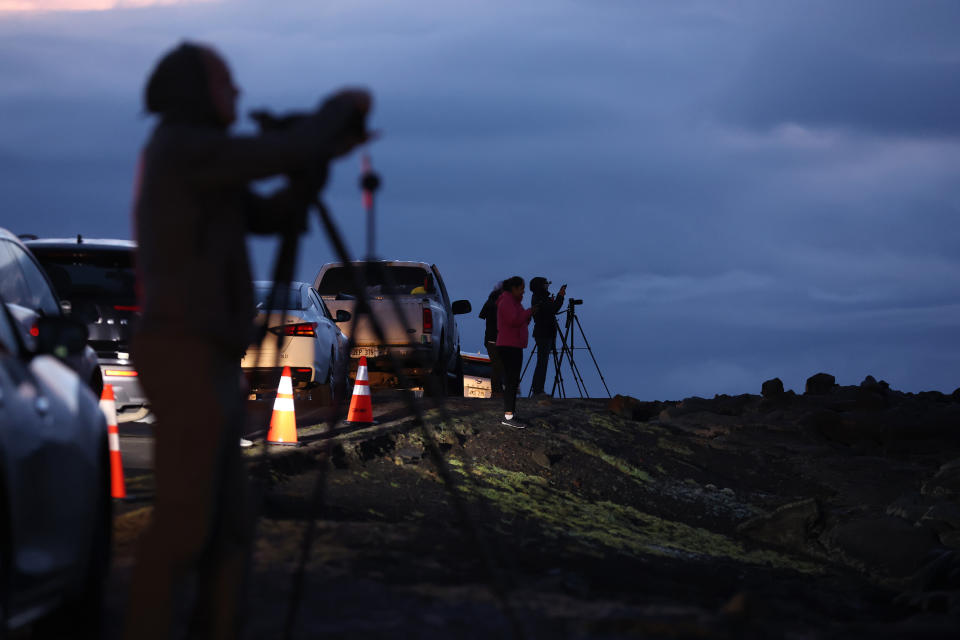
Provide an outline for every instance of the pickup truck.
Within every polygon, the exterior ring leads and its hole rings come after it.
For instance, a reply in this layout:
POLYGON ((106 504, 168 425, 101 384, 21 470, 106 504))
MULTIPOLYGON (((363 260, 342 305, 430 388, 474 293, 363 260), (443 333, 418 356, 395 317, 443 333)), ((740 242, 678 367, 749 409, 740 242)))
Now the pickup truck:
MULTIPOLYGON (((350 353, 352 361, 366 356, 372 384, 392 384, 393 358, 398 358, 404 374, 418 384, 442 393, 462 394, 463 367, 460 355, 460 338, 454 316, 471 312, 471 306, 468 300, 451 301, 437 266, 422 262, 392 261, 357 262, 353 265, 362 269, 372 312, 384 329, 386 342, 379 341, 366 314, 354 315, 357 321, 341 323, 340 328, 355 343, 350 353), (397 317, 391 297, 400 305, 405 322, 397 317), (424 384, 431 376, 435 385, 424 384)), ((342 309, 354 314, 359 292, 355 290, 348 270, 342 263, 327 263, 321 268, 314 281, 314 287, 332 314, 342 309)))

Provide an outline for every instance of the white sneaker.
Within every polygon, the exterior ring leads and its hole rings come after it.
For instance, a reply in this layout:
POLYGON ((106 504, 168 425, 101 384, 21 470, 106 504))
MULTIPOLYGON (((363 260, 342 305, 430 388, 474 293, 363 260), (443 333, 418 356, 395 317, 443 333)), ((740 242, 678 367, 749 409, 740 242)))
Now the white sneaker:
POLYGON ((251 440, 244 438, 240 437, 240 447, 243 448, 248 448, 253 446, 253 442, 251 440))

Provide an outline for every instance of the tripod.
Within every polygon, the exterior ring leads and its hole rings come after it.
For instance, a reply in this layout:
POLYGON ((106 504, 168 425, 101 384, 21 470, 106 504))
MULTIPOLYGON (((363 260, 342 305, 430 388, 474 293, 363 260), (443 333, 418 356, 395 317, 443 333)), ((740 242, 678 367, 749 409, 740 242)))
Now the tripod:
MULTIPOLYGON (((555 370, 554 381, 550 396, 554 396, 558 390, 561 398, 567 398, 562 372, 562 366, 565 356, 580 398, 590 398, 585 381, 576 362, 574 355, 577 349, 588 351, 606 392, 608 397, 612 397, 608 387, 588 341, 576 312, 576 307, 584 302, 579 299, 570 299, 567 308, 557 315, 566 315, 564 332, 560 331, 559 322, 554 318, 556 332, 561 338, 561 349, 559 355, 554 344, 551 348, 551 354, 554 362, 555 370), (575 323, 585 346, 577 348, 574 343, 575 335, 572 331, 575 323)), ((521 380, 539 348, 538 344, 532 351, 521 375, 521 380)))

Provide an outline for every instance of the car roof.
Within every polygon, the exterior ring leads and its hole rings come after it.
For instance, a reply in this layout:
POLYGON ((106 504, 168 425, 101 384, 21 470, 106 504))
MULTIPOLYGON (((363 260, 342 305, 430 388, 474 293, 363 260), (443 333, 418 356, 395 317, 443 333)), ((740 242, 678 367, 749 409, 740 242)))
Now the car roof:
POLYGON ((32 249, 37 248, 71 249, 75 248, 115 250, 131 250, 137 248, 137 243, 133 240, 101 238, 85 238, 79 235, 73 238, 42 238, 25 240, 24 244, 32 249))
MULTIPOLYGON (((371 262, 384 264, 386 266, 398 266, 421 267, 428 270, 432 267, 430 264, 425 262, 415 261, 389 260, 375 260, 371 262)), ((339 267, 343 266, 343 263, 339 262, 331 262, 323 265, 321 269, 334 266, 339 267)), ((352 263, 355 265, 362 265, 369 261, 357 260, 352 263)))

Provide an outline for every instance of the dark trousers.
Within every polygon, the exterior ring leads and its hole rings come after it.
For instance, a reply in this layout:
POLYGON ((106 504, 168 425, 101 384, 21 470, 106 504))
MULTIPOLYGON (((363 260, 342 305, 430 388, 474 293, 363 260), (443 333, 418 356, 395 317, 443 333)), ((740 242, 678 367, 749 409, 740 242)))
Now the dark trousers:
POLYGON ((537 360, 532 380, 531 389, 531 394, 545 393, 544 387, 548 365, 552 353, 555 351, 555 337, 549 338, 540 338, 536 339, 537 360))
POLYGON ((495 341, 487 341, 486 346, 487 352, 490 358, 491 366, 491 390, 493 395, 503 394, 504 388, 504 378, 503 365, 495 341))
POLYGON ((504 409, 505 413, 512 413, 515 411, 516 399, 522 367, 523 349, 518 347, 498 346, 497 348, 503 365, 505 381, 504 404, 504 409))
POLYGON ((239 637, 240 602, 245 578, 248 548, 253 528, 245 468, 239 447, 244 407, 241 391, 239 361, 196 337, 135 336, 132 350, 141 381, 157 417, 154 446, 156 493, 151 521, 140 538, 133 575, 124 637, 129 640, 169 639, 179 624, 174 624, 174 613, 179 607, 176 599, 189 575, 197 575, 197 599, 190 624, 190 637, 229 639, 239 637))

